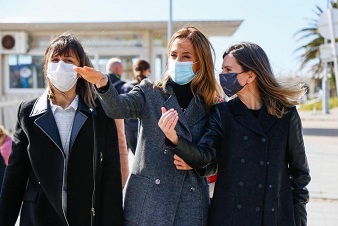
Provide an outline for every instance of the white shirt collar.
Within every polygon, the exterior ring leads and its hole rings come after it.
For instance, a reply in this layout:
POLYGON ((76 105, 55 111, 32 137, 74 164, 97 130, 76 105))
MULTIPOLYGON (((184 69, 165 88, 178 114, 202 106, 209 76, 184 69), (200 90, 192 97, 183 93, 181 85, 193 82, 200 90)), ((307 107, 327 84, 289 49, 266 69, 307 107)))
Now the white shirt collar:
MULTIPOLYGON (((76 111, 78 107, 78 105, 79 99, 77 94, 74 99, 69 106, 65 109, 63 110, 67 110, 72 108, 73 109, 76 111)), ((64 109, 61 106, 53 104, 51 100, 50 102, 51 106, 51 111, 52 109, 53 115, 55 113, 56 109, 64 109)))

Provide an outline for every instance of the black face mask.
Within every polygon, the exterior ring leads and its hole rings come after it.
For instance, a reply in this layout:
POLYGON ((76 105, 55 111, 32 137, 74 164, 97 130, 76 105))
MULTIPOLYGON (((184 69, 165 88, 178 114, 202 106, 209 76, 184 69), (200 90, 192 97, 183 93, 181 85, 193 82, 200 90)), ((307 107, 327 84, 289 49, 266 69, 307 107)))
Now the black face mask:
POLYGON ((230 97, 234 95, 241 90, 244 86, 241 85, 238 81, 237 76, 242 73, 244 73, 245 72, 242 72, 238 73, 222 73, 219 75, 220 79, 220 84, 222 87, 225 93, 228 97, 230 97))

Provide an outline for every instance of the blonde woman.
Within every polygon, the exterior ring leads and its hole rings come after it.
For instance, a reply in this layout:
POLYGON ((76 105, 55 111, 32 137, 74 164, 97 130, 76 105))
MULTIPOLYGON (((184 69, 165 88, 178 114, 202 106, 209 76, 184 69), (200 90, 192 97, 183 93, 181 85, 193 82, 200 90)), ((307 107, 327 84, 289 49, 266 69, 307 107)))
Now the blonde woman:
POLYGON ((217 95, 217 83, 214 75, 213 52, 212 46, 202 32, 194 27, 184 27, 175 33, 169 41, 167 54, 168 60, 168 72, 162 80, 154 83, 145 78, 140 84, 135 86, 129 93, 120 95, 109 82, 106 75, 87 67, 79 67, 75 70, 84 78, 97 86, 105 112, 111 117, 120 118, 138 118, 140 122, 140 129, 134 162, 129 180, 125 189, 124 209, 125 225, 130 226, 138 225, 145 226, 153 225, 160 226, 176 225, 203 226, 207 224, 207 217, 209 205, 209 189, 206 179, 199 176, 197 172, 198 168, 191 168, 166 148, 164 134, 157 125, 161 115, 160 107, 172 108, 176 109, 180 117, 177 127, 183 137, 192 142, 196 142, 201 138, 211 109, 217 95))

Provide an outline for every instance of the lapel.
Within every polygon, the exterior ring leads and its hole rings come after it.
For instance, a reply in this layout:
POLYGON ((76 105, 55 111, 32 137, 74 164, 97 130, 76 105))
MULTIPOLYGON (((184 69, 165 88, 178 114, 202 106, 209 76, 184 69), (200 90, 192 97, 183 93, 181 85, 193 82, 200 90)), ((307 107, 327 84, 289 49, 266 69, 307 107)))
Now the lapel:
POLYGON ((183 112, 182 111, 180 106, 178 102, 175 94, 171 86, 167 84, 166 87, 167 94, 168 98, 165 101, 163 105, 168 110, 172 108, 176 110, 178 112, 179 122, 181 124, 188 130, 189 130, 189 125, 183 112))
POLYGON ((264 104, 260 112, 258 119, 262 127, 265 132, 265 133, 269 133, 268 132, 271 128, 277 121, 278 118, 277 117, 270 114, 269 114, 265 105, 264 104))
POLYGON ((182 112, 181 108, 178 102, 175 94, 171 86, 167 84, 166 89, 168 97, 164 103, 164 106, 167 110, 172 108, 176 110, 177 110, 179 118, 179 124, 183 126, 184 127, 177 127, 177 132, 185 134, 185 138, 189 140, 191 140, 192 139, 190 131, 190 127, 197 123, 198 122, 203 118, 206 116, 207 112, 204 101, 201 97, 197 98, 193 97, 190 102, 185 112, 182 112))
POLYGON ((240 124, 248 129, 265 136, 269 130, 273 125, 275 122, 277 118, 276 117, 269 114, 268 113, 265 105, 263 105, 258 117, 258 121, 247 108, 239 99, 240 98, 235 98, 235 99, 230 102, 232 102, 231 107, 231 112, 232 110, 234 116, 234 120, 240 124))
POLYGON ((70 140, 70 149, 68 150, 71 150, 78 134, 80 130, 88 118, 88 116, 84 113, 86 113, 90 115, 97 115, 96 108, 93 108, 95 109, 90 108, 86 105, 81 97, 79 97, 79 103, 78 108, 75 114, 72 130, 70 140))
MULTIPOLYGON (((41 115, 35 120, 35 124, 51 139, 62 152, 64 154, 62 146, 61 140, 54 116, 51 109, 50 103, 47 97, 47 89, 42 96, 37 99, 30 114, 30 117, 41 115)), ((79 103, 78 108, 75 114, 70 140, 70 151, 78 134, 88 117, 85 113, 92 115, 97 115, 96 109, 92 109, 87 106, 84 102, 80 96, 79 98, 79 103)))
POLYGON ((43 94, 43 95, 38 98, 33 107, 29 117, 39 116, 35 121, 34 123, 51 139, 62 152, 64 155, 61 140, 54 116, 51 109, 50 103, 47 97, 47 89, 43 94))

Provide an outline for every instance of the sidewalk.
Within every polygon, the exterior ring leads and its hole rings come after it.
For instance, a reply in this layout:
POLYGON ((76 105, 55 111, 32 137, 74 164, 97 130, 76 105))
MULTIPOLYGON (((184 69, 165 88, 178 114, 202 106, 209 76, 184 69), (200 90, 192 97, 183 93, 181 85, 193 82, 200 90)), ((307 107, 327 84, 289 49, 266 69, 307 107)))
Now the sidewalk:
POLYGON ((338 199, 338 121, 338 108, 330 110, 330 114, 324 114, 321 112, 299 111, 303 126, 304 140, 307 155, 309 163, 312 180, 309 186, 309 189, 313 198, 329 199, 338 199))
POLYGON ((308 218, 308 226, 338 226, 338 108, 334 109, 331 109, 329 114, 324 114, 320 111, 299 111, 299 114, 302 120, 303 127, 304 141, 310 169, 310 174, 312 179, 308 187, 310 194, 310 201, 307 206, 308 218))

